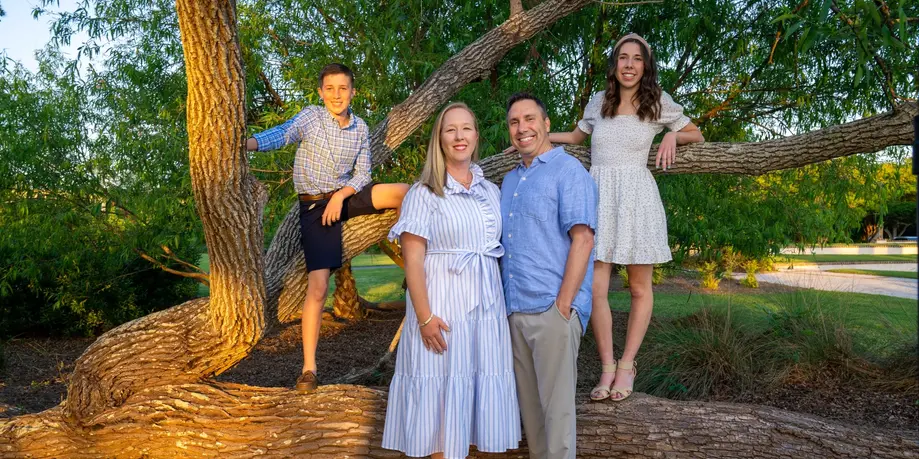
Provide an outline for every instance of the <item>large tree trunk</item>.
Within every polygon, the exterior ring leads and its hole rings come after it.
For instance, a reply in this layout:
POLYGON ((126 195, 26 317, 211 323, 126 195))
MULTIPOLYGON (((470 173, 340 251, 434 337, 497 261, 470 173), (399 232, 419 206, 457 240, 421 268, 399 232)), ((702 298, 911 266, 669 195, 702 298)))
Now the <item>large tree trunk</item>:
POLYGON ((182 35, 188 84, 188 106, 187 111, 191 179, 198 213, 202 221, 211 264, 210 299, 201 299, 127 323, 103 335, 76 362, 64 410, 70 419, 81 422, 119 405, 133 394, 146 388, 170 383, 191 382, 217 374, 231 367, 248 354, 261 337, 265 327, 266 292, 264 279, 262 213, 267 197, 264 187, 250 175, 243 145, 245 130, 244 81, 236 30, 235 5, 228 0, 209 2, 179 0, 177 4, 182 35))
MULTIPOLYGON (((381 448, 386 391, 356 386, 324 386, 309 397, 286 389, 212 383, 165 386, 133 395, 126 403, 102 416, 87 419, 83 430, 62 421, 60 408, 0 423, 0 457, 67 458, 121 457, 126 458, 163 457, 341 457, 395 458, 403 455, 381 448)), ((919 435, 909 431, 889 431, 838 424, 807 415, 791 413, 768 407, 722 403, 678 402, 637 394, 625 403, 584 403, 578 409, 578 458, 634 457, 715 458, 759 457, 764 458, 919 458, 919 435)), ((472 457, 511 458, 526 457, 525 443, 520 450, 505 454, 476 455, 472 457)))

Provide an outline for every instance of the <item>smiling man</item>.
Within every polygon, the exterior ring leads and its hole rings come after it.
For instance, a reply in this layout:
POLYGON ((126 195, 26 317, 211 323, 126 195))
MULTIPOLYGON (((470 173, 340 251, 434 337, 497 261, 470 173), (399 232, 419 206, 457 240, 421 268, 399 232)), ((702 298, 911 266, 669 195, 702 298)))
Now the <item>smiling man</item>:
POLYGON ((296 387, 299 391, 312 392, 318 385, 316 354, 322 309, 326 299, 330 272, 342 266, 342 223, 350 218, 399 207, 408 189, 406 184, 371 184, 371 163, 368 125, 351 112, 350 103, 355 93, 353 72, 342 64, 332 63, 320 70, 318 92, 325 106, 308 106, 288 121, 247 139, 246 149, 262 151, 274 150, 299 141, 293 168, 293 182, 300 201, 300 219, 301 241, 308 273, 308 287, 301 320, 304 362, 296 387))
POLYGON ((538 98, 526 93, 519 93, 509 97, 507 119, 511 141, 521 157, 521 163, 504 178, 501 189, 503 229, 502 242, 506 251, 501 265, 513 348, 514 364, 521 415, 531 459, 574 459, 576 455, 575 393, 577 376, 577 357, 580 341, 590 316, 594 232, 596 228, 598 192, 595 182, 580 162, 559 147, 553 148, 548 138, 550 123, 545 106, 538 98))

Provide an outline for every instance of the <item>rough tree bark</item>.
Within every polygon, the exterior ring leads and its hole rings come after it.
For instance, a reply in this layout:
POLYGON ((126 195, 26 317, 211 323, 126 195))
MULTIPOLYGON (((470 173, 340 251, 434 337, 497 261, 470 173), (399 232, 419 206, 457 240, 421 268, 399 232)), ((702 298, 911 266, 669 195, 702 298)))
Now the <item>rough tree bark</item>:
MULTIPOLYGON (((773 171, 800 167, 835 158, 862 153, 878 151, 891 146, 911 144, 913 136, 912 118, 919 114, 919 103, 909 102, 898 105, 896 110, 844 124, 785 138, 752 143, 733 143, 709 142, 680 146, 677 153, 677 161, 668 169, 667 174, 711 173, 754 175, 760 175, 773 171)), ((518 164, 519 156, 513 153, 494 155, 480 162, 485 176, 497 184, 507 172, 518 164)), ((590 164, 590 152, 588 147, 565 145, 566 151, 579 159, 587 168, 590 164)), ((658 145, 653 145, 649 152, 648 167, 655 173, 662 173, 655 170, 654 163, 658 145)))
MULTIPOLYGON (((67 400, 57 408, 0 422, 0 457, 127 457, 211 455, 245 457, 261 454, 277 457, 306 453, 321 457, 361 456, 376 457, 398 456, 378 448, 385 392, 356 386, 326 386, 309 397, 286 390, 214 383, 206 380, 243 358, 272 322, 289 320, 298 313, 307 284, 294 211, 289 214, 262 260, 261 214, 267 194, 250 175, 242 148, 244 130, 243 81, 236 35, 235 4, 230 0, 177 0, 188 78, 188 117, 192 182, 211 257, 211 298, 195 300, 124 325, 104 334, 77 362, 67 400)), ((799 455, 845 457, 918 457, 916 433, 850 427, 771 409, 735 405, 674 402, 636 395, 627 404, 589 404, 580 408, 580 457, 606 457, 617 452, 633 456, 732 456, 791 457, 799 455)), ((446 62, 414 95, 394 109, 372 135, 375 165, 387 158, 391 151, 464 84, 487 73, 508 49, 561 17, 588 4, 590 0, 548 0, 533 9, 517 14, 446 62)), ((711 144, 686 148, 674 171, 750 173, 817 162, 836 154, 852 154, 904 143, 901 131, 882 139, 867 122, 814 133, 811 137, 730 147, 711 144), (840 153, 838 131, 849 137, 863 134, 876 139, 840 153), (806 142, 824 142, 824 148, 805 156, 806 142), (757 167, 736 166, 738 154, 757 167)), ((383 237, 396 218, 393 212, 351 220, 345 227, 345 259, 349 259, 383 237)), ((486 161, 490 179, 497 179, 512 157, 500 156, 486 161)), ((896 115, 885 122, 900 127, 896 115)))
MULTIPOLYGON (((11 422, 32 427, 34 432, 21 428, 10 430, 0 423, 0 457, 67 458, 235 457, 398 458, 401 454, 380 448, 386 397, 386 391, 350 385, 324 386, 308 397, 286 389, 225 384, 201 383, 168 386, 150 389, 110 412, 87 420, 83 431, 60 421, 60 408, 18 418, 11 422)), ((720 403, 678 402, 637 394, 625 403, 584 403, 578 410, 578 458, 634 457, 715 458, 759 457, 764 458, 919 458, 919 436, 914 432, 898 432, 830 423, 816 417, 766 407, 720 403)), ((472 457, 507 458, 526 457, 526 447, 506 454, 478 455, 472 457)))
POLYGON ((261 337, 265 326, 264 314, 266 298, 262 252, 262 211, 267 200, 265 188, 249 173, 247 159, 242 147, 245 133, 244 81, 236 30, 235 8, 229 0, 213 3, 178 0, 178 13, 182 34, 188 83, 188 124, 190 168, 197 210, 202 222, 211 263, 210 299, 199 299, 125 324, 101 336, 76 362, 63 411, 69 419, 80 422, 122 403, 133 394, 151 386, 195 381, 225 371, 247 355, 261 337))
POLYGON ((333 314, 335 318, 346 320, 355 320, 363 318, 366 314, 366 300, 360 297, 352 270, 351 263, 349 260, 339 269, 335 273, 335 288, 333 296, 333 314))

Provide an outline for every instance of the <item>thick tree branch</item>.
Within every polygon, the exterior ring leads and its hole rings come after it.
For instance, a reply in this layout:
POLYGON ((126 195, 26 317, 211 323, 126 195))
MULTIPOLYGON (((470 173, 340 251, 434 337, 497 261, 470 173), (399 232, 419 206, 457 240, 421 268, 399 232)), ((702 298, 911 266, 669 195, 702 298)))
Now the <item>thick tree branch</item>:
MULTIPOLYGON (((857 154, 875 152, 891 146, 909 145, 913 138, 912 118, 919 113, 919 102, 898 104, 897 110, 869 117, 864 119, 803 134, 779 139, 752 143, 719 143, 711 142, 679 146, 676 162, 667 170, 666 174, 709 173, 760 175, 772 171, 799 167, 835 158, 857 154)), ((519 156, 515 153, 493 155, 480 162, 486 177, 498 184, 505 174, 519 163, 519 156)), ((566 151, 575 156, 589 168, 590 152, 588 147, 579 146, 566 146, 566 151)), ((654 145, 649 152, 648 166, 654 173, 664 173, 654 169, 654 159, 658 146, 654 145)))
POLYGON ((512 16, 505 22, 487 33, 442 64, 425 82, 404 101, 393 108, 384 120, 374 128, 371 137, 371 148, 374 166, 380 164, 392 156, 393 150, 397 147, 441 106, 460 89, 477 78, 488 78, 490 71, 509 50, 552 24, 561 18, 590 4, 592 0, 547 0, 534 8, 512 16))

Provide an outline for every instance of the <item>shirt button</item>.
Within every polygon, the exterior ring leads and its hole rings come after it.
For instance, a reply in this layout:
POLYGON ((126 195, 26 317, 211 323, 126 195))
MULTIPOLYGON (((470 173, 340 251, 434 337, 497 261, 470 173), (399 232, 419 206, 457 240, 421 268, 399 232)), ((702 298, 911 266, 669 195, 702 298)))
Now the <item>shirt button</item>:
POLYGON ((519 195, 516 193, 515 192, 513 196, 516 197, 519 195))
POLYGON ((508 238, 511 238, 512 236, 512 235, 510 232, 508 235, 508 238))
POLYGON ((509 259, 513 257, 512 256, 511 254, 508 254, 508 257, 509 259))
POLYGON ((522 177, 522 179, 520 180, 525 181, 526 179, 526 177, 522 177))
POLYGON ((512 279, 513 277, 512 273, 510 276, 509 274, 509 278, 512 279))
POLYGON ((513 215, 512 211, 510 214, 509 212, 509 217, 512 217, 513 215))

